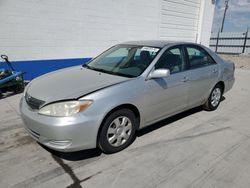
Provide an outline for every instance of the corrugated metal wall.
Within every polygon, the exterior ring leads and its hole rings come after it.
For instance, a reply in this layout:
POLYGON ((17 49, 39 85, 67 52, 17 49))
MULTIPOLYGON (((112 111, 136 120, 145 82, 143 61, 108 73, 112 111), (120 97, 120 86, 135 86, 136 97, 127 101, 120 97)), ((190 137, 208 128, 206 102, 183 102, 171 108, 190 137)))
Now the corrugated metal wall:
POLYGON ((192 42, 196 42, 197 41, 198 33, 198 25, 200 13, 201 1, 199 0, 192 0, 186 1, 182 0, 178 1, 170 0, 162 0, 161 5, 161 11, 160 34, 160 38, 162 39, 173 40, 183 40, 192 42))

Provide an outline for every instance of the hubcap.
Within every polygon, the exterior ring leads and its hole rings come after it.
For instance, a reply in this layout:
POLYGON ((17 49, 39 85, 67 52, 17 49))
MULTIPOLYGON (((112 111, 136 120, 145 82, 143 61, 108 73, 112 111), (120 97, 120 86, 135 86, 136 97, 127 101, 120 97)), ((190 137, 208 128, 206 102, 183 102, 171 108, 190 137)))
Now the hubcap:
POLYGON ((107 135, 107 137, 109 144, 115 147, 118 147, 126 143, 129 138, 131 134, 132 128, 132 124, 129 118, 124 116, 120 116, 118 117, 112 121, 108 128, 107 135))
POLYGON ((221 96, 221 92, 220 88, 215 88, 212 93, 211 98, 211 103, 213 107, 215 107, 219 104, 221 96))

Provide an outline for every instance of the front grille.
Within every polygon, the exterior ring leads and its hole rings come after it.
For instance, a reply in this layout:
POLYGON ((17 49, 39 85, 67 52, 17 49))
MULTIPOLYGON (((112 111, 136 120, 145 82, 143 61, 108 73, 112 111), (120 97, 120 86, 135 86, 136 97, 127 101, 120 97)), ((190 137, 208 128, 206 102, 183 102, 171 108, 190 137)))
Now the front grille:
POLYGON ((25 99, 28 105, 33 109, 38 109, 46 102, 32 97, 30 95, 26 94, 25 99))

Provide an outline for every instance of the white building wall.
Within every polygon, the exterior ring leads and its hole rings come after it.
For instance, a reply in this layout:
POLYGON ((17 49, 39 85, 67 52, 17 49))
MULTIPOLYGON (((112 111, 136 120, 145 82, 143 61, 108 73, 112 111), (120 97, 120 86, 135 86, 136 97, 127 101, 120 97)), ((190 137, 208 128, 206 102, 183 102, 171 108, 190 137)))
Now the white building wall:
POLYGON ((8 0, 0 2, 0 53, 9 55, 12 60, 58 59, 86 57, 92 57, 109 47, 120 42, 129 40, 158 39, 194 41, 200 41, 207 45, 212 24, 211 22, 213 13, 211 1, 206 0, 205 7, 204 15, 210 15, 209 19, 205 16, 202 20, 199 20, 201 13, 200 2, 205 0, 110 0, 46 0, 8 0), (200 22, 202 22, 200 32, 198 27, 200 22))
POLYGON ((158 0, 128 0, 124 1, 106 0, 53 0, 49 1, 31 0, 9 0, 0 2, 0 21, 1 25, 0 34, 0 52, 8 54, 13 59, 19 60, 32 59, 46 59, 88 57, 92 57, 109 47, 119 42, 128 40, 149 39, 154 39, 158 37, 158 28, 159 10, 158 0))

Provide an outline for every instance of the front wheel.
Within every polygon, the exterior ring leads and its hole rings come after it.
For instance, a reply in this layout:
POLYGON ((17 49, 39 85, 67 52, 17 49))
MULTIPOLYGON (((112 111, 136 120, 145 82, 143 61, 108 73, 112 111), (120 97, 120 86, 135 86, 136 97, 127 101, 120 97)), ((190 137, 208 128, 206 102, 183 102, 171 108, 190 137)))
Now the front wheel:
POLYGON ((205 104, 203 106, 204 109, 207 110, 211 111, 216 110, 220 103, 222 96, 222 92, 223 92, 222 88, 220 84, 217 84, 213 89, 211 92, 209 97, 205 104))
POLYGON ((122 150, 129 146, 133 141, 135 137, 135 133, 136 129, 138 123, 134 114, 131 110, 127 109, 122 109, 117 111, 116 111, 109 115, 104 122, 99 135, 98 144, 99 148, 105 153, 114 153, 122 150))

